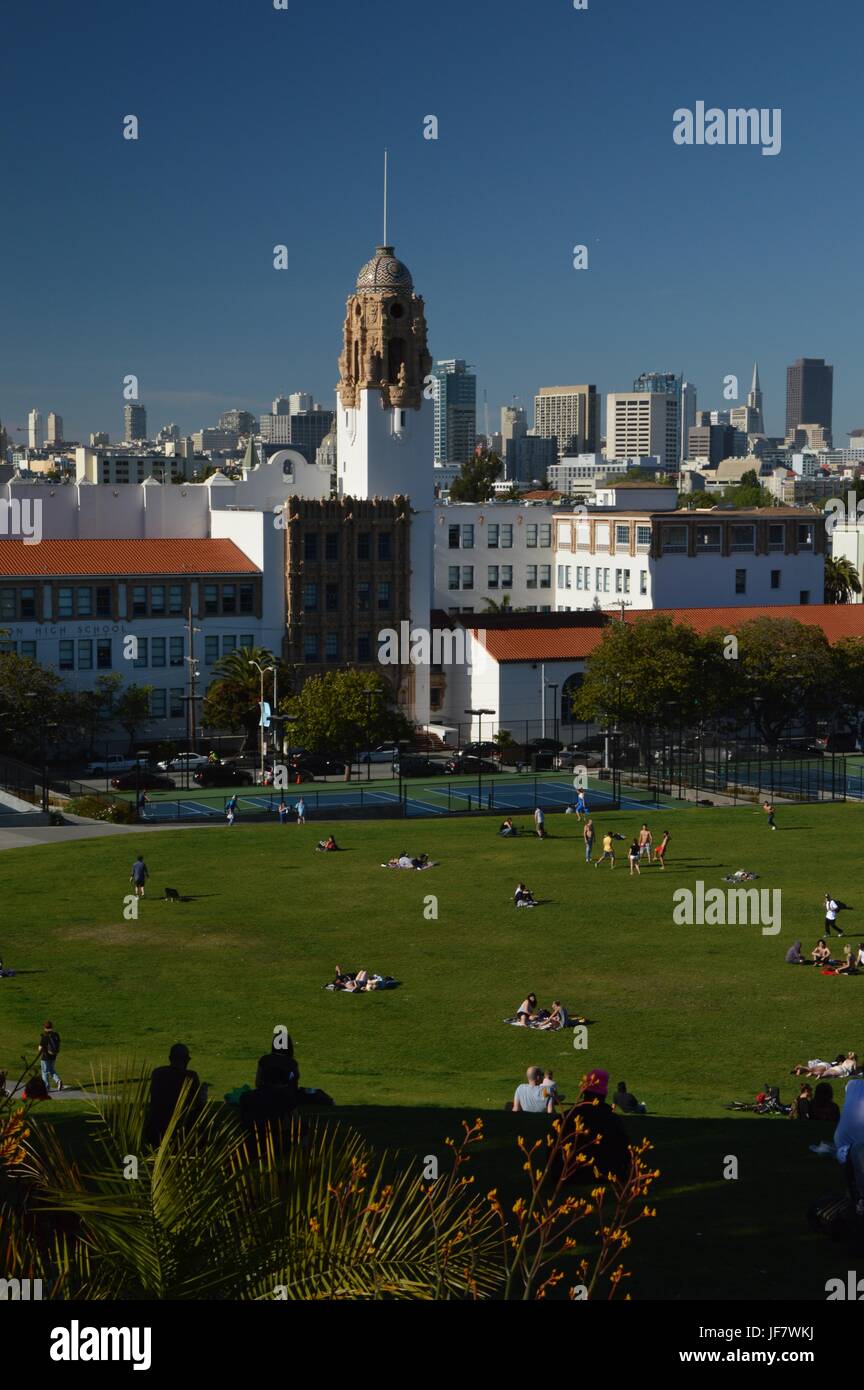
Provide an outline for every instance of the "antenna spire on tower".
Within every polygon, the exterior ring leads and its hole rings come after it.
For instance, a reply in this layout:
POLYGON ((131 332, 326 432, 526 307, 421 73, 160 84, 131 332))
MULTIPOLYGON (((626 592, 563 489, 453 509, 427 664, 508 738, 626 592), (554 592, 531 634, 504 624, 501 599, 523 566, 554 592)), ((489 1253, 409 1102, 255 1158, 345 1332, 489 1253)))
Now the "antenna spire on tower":
POLYGON ((383 228, 384 238, 383 243, 385 246, 389 244, 387 239, 388 187, 388 151, 385 147, 384 156, 384 188, 383 211, 383 228))

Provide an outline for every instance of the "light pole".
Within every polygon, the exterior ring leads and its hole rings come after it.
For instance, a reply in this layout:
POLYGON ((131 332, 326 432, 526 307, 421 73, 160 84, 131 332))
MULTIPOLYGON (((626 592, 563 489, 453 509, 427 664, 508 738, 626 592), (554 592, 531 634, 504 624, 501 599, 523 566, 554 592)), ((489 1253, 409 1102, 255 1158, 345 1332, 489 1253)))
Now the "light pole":
POLYGON ((274 672, 274 667, 263 667, 255 660, 249 659, 248 664, 255 667, 259 671, 260 681, 260 704, 259 733, 260 757, 260 785, 264 782, 265 746, 264 709, 264 677, 266 673, 274 672))
POLYGON ((552 690, 553 694, 553 738, 556 745, 558 741, 558 706, 557 699, 559 684, 549 683, 547 688, 552 690))
POLYGON ((364 693, 364 698, 366 702, 366 743, 367 765, 367 781, 371 780, 371 751, 370 747, 371 737, 371 706, 375 696, 375 692, 367 689, 364 693))
POLYGON ((485 715, 494 716, 495 711, 490 709, 482 708, 478 709, 465 709, 464 712, 473 718, 476 717, 478 721, 478 809, 480 809, 482 802, 482 717, 485 715))

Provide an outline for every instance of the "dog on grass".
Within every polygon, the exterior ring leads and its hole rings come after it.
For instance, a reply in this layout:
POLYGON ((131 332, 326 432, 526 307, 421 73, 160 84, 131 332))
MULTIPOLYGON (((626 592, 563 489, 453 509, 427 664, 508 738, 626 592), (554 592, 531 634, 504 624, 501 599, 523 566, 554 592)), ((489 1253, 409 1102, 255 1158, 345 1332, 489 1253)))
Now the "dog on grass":
POLYGON ((170 902, 185 902, 186 898, 181 895, 175 888, 165 887, 163 900, 170 902))

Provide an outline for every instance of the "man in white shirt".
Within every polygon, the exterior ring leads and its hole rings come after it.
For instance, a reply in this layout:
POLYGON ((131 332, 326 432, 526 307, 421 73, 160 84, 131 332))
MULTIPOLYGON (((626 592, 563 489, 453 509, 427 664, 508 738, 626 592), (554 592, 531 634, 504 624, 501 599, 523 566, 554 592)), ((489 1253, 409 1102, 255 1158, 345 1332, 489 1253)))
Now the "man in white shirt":
POLYGON ((534 817, 535 828, 537 836, 541 839, 545 837, 545 816, 542 808, 538 806, 535 810, 534 817))
POLYGON ((839 938, 844 935, 837 924, 837 915, 839 908, 837 901, 827 892, 825 900, 825 923, 823 936, 829 937, 833 928, 839 938))
POLYGON ((513 1112, 538 1113, 554 1113, 554 1093, 543 1082, 543 1070, 536 1066, 527 1068, 527 1081, 516 1088, 512 1108, 513 1112))

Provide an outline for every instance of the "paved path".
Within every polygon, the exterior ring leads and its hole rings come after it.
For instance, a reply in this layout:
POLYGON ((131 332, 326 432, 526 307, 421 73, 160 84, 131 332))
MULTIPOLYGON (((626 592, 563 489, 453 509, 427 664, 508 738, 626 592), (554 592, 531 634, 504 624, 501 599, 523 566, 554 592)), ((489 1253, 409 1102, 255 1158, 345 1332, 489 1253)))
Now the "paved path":
MULTIPOLYGON (((0 828, 0 851, 10 849, 42 844, 59 844, 67 841, 95 839, 118 834, 137 835, 159 831, 180 829, 201 828, 201 823, 169 823, 128 825, 83 821, 62 826, 44 826, 24 828, 0 828)), ((213 824, 221 826, 223 822, 219 821, 213 824)))

